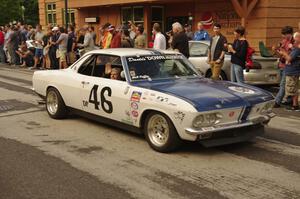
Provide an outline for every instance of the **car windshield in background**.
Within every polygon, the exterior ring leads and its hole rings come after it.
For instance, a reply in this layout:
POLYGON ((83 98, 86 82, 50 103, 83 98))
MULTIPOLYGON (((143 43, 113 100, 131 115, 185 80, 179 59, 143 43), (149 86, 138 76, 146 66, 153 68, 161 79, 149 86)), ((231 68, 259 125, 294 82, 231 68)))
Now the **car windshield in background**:
POLYGON ((181 55, 151 55, 147 56, 134 56, 126 58, 130 75, 132 81, 141 80, 149 80, 162 79, 175 78, 191 76, 198 76, 198 75, 185 58, 181 55))

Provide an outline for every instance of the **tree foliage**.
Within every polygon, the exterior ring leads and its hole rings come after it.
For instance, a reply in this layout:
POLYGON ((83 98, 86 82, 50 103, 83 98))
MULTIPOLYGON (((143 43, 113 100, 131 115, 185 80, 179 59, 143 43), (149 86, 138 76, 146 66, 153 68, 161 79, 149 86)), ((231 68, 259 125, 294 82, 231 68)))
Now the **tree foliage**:
POLYGON ((35 25, 39 23, 39 15, 38 4, 38 0, 21 0, 23 1, 23 5, 25 9, 24 16, 24 22, 27 24, 35 25))
POLYGON ((19 21, 22 17, 21 0, 0 0, 0 24, 4 25, 5 24, 14 21, 19 21))
POLYGON ((21 21, 27 23, 25 24, 30 24, 34 25, 38 23, 39 19, 38 2, 38 0, 0 0, 0 25, 2 25, 15 21, 21 21))

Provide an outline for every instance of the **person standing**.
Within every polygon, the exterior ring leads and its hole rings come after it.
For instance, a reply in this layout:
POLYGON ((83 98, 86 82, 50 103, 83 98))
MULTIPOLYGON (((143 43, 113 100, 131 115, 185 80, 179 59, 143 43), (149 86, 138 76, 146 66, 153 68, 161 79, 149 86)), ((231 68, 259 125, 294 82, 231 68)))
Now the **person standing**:
POLYGON ((68 35, 63 27, 60 27, 60 36, 58 40, 57 39, 56 44, 58 44, 58 56, 60 65, 60 69, 64 69, 67 68, 67 59, 66 61, 67 53, 68 36, 68 35))
POLYGON ((107 23, 103 26, 103 33, 102 44, 101 42, 102 46, 101 47, 102 49, 106 49, 110 48, 112 38, 112 34, 109 32, 111 31, 109 31, 112 26, 111 24, 107 23))
POLYGON ((6 63, 6 61, 4 49, 4 41, 5 35, 3 31, 2 27, 0 27, 0 62, 4 64, 6 63))
POLYGON ((14 65, 20 65, 20 58, 18 54, 16 52, 18 49, 20 42, 19 31, 16 25, 13 27, 13 31, 10 35, 8 42, 8 50, 11 57, 11 64, 14 65))
POLYGON ((118 26, 117 30, 114 26, 112 26, 112 30, 111 33, 113 37, 112 36, 111 46, 109 47, 114 48, 120 48, 121 46, 121 40, 122 32, 121 34, 120 29, 118 26))
POLYGON ((185 33, 181 24, 177 22, 176 21, 173 25, 172 23, 172 28, 173 36, 171 44, 171 48, 181 53, 187 58, 189 58, 189 49, 188 38, 185 33))
POLYGON ((158 23, 154 23, 153 28, 153 32, 155 35, 153 47, 153 49, 162 50, 166 50, 166 40, 165 36, 161 33, 161 29, 159 24, 158 23))
POLYGON ((67 51, 67 64, 70 65, 74 63, 75 61, 75 54, 74 50, 76 45, 76 36, 74 31, 74 29, 75 31, 74 26, 70 25, 68 28, 68 34, 67 51))
POLYGON ((122 32, 124 33, 122 33, 121 44, 121 48, 133 48, 134 46, 134 41, 131 39, 129 30, 128 29, 124 29, 122 32))
POLYGON ((299 81, 300 71, 300 32, 296 32, 293 37, 295 42, 293 46, 292 50, 290 53, 287 51, 283 49, 279 49, 279 54, 283 56, 284 57, 286 61, 285 72, 286 77, 285 92, 286 97, 291 97, 292 99, 292 106, 287 108, 288 110, 299 111, 300 111, 299 107, 298 98, 299 81))
POLYGON ((95 45, 93 37, 89 30, 88 26, 86 24, 83 28, 83 30, 85 33, 84 39, 84 43, 82 44, 78 44, 79 47, 83 47, 84 49, 84 53, 86 53, 95 49, 95 45))
POLYGON ((232 45, 228 45, 228 50, 231 54, 231 64, 232 62, 231 69, 231 81, 233 82, 244 83, 244 77, 243 70, 245 69, 247 52, 248 46, 249 46, 247 41, 245 38, 245 28, 242 26, 238 26, 234 31, 234 35, 235 39, 232 45))
POLYGON ((140 48, 142 49, 147 47, 146 38, 144 32, 144 27, 142 25, 138 25, 136 29, 136 37, 134 43, 134 47, 136 48, 140 48))
POLYGON ((187 24, 184 25, 185 32, 189 40, 193 40, 194 36, 194 33, 193 33, 191 25, 187 24))
POLYGON ((224 61, 225 53, 227 45, 227 41, 226 37, 221 34, 221 25, 219 24, 215 24, 213 28, 214 35, 210 40, 210 45, 208 53, 208 63, 210 64, 212 73, 212 79, 215 80, 219 80, 219 77, 221 73, 221 69, 223 65, 224 61))
POLYGON ((281 80, 280 83, 280 87, 279 91, 276 96, 275 101, 274 108, 279 108, 281 104, 284 104, 288 102, 283 102, 285 94, 285 88, 286 80, 285 71, 284 69, 286 65, 286 61, 284 57, 278 53, 282 50, 283 50, 289 53, 292 51, 293 43, 294 42, 293 35, 293 28, 290 26, 286 26, 282 28, 281 32, 282 36, 282 41, 276 46, 278 47, 273 46, 272 48, 276 55, 277 55, 280 57, 279 62, 280 76, 281 80))
POLYGON ((59 30, 59 28, 58 27, 54 27, 52 30, 53 33, 50 39, 50 45, 49 52, 48 52, 51 64, 51 69, 59 69, 59 61, 56 55, 56 52, 58 48, 58 44, 57 46, 56 42, 58 39, 60 35, 59 30))
POLYGON ((37 25, 36 27, 34 40, 36 44, 35 52, 34 63, 34 67, 33 65, 32 69, 36 69, 38 64, 40 63, 41 59, 43 56, 43 39, 44 35, 42 31, 42 27, 41 25, 37 25))
POLYGON ((210 39, 209 33, 205 30, 203 25, 200 21, 197 25, 197 27, 198 31, 196 32, 195 32, 194 36, 194 40, 197 41, 201 41, 205 40, 209 41, 210 39))

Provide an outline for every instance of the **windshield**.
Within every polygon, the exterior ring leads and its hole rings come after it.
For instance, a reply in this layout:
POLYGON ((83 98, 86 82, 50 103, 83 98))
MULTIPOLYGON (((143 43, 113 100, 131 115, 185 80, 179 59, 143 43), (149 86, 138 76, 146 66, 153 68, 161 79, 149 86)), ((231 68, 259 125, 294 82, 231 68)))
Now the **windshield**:
POLYGON ((198 76, 197 72, 191 67, 189 62, 181 55, 150 55, 148 56, 134 56, 126 58, 130 75, 132 81, 141 80, 146 80, 144 79, 151 80, 157 79, 176 78, 190 76, 198 76))

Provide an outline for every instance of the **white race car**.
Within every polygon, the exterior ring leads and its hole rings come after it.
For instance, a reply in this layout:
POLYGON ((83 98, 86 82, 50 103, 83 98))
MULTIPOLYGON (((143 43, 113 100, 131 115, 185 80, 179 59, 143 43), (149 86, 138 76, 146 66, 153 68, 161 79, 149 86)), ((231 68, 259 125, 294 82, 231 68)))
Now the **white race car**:
POLYGON ((274 101, 271 94, 261 89, 247 85, 241 85, 225 81, 213 81, 200 76, 189 61, 182 55, 176 52, 133 49, 109 49, 105 50, 96 50, 88 53, 67 69, 59 70, 38 71, 33 74, 33 89, 40 96, 45 99, 47 112, 54 119, 66 118, 69 112, 80 114, 95 120, 139 133, 144 133, 147 141, 152 148, 160 152, 169 152, 176 149, 181 144, 182 140, 197 141, 206 146, 214 146, 246 141, 264 132, 264 127, 274 115, 272 108, 274 101))

